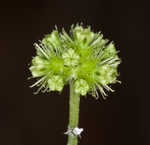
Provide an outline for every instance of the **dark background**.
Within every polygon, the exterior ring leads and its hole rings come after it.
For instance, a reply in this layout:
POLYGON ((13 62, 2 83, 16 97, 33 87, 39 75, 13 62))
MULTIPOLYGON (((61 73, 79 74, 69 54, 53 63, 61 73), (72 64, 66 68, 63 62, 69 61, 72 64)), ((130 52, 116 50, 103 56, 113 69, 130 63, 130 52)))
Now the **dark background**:
POLYGON ((93 31, 102 31, 105 37, 114 41, 118 50, 120 50, 119 56, 122 58, 122 63, 119 68, 120 78, 122 85, 118 84, 114 86, 116 92, 111 94, 109 98, 105 101, 96 101, 90 96, 81 98, 80 119, 80 127, 84 127, 84 132, 80 141, 80 145, 150 145, 150 109, 149 80, 149 60, 150 38, 150 31, 149 27, 150 23, 150 17, 149 4, 145 1, 141 1, 97 0, 67 0, 53 1, 49 0, 33 1, 35 0, 27 1, 24 0, 20 1, 1 1, 0 6, 0 92, 0 145, 66 145, 67 137, 63 134, 67 127, 68 121, 68 101, 69 89, 66 85, 62 94, 56 93, 33 95, 34 90, 28 87, 35 81, 26 79, 31 75, 28 69, 28 65, 35 54, 35 50, 32 44, 43 38, 43 36, 53 30, 55 23, 60 30, 63 26, 68 31, 71 24, 81 22, 85 25, 91 25, 93 31))

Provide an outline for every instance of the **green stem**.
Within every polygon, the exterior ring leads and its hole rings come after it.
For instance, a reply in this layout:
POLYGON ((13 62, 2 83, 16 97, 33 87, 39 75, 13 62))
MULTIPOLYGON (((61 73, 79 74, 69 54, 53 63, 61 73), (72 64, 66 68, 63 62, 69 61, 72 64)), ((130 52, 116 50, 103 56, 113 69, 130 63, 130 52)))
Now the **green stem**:
MULTIPOLYGON (((80 99, 80 95, 75 93, 74 90, 73 81, 71 81, 70 84, 70 96, 69 100, 70 98, 69 103, 69 123, 68 127, 71 129, 76 128, 74 127, 78 127, 79 119, 79 113, 80 99)), ((77 145, 78 143, 78 137, 76 136, 68 135, 68 144, 66 145, 77 145)))

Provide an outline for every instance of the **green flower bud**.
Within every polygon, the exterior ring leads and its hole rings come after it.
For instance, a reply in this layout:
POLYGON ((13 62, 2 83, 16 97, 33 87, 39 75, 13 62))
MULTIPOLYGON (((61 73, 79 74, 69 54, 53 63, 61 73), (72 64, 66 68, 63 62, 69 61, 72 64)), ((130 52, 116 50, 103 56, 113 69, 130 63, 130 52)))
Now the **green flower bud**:
POLYGON ((46 35, 46 36, 42 41, 42 43, 49 47, 54 48, 52 47, 57 48, 61 47, 61 42, 59 36, 58 31, 54 30, 56 31, 54 31, 50 34, 46 35))
POLYGON ((115 56, 117 52, 115 47, 113 43, 109 43, 111 44, 107 44, 109 45, 104 49, 103 58, 106 58, 104 59, 115 56))
POLYGON ((86 46, 93 40, 94 36, 95 36, 93 32, 91 32, 90 27, 85 29, 84 30, 82 26, 77 26, 76 28, 75 26, 74 32, 74 36, 76 41, 80 43, 80 46, 84 47, 85 46, 86 46))
POLYGON ((48 63, 48 61, 38 56, 37 56, 33 58, 32 62, 33 66, 30 67, 30 71, 32 72, 32 76, 35 77, 40 77, 44 75, 45 74, 46 66, 48 63))
POLYGON ((63 60, 64 58, 64 64, 67 66, 74 66, 78 64, 79 56, 80 55, 76 54, 74 50, 70 48, 70 50, 69 48, 66 53, 65 51, 62 55, 63 60))
POLYGON ((35 67, 36 66, 31 66, 30 69, 31 73, 32 71, 32 75, 35 79, 35 77, 40 77, 44 75, 44 72, 42 71, 43 67, 39 66, 35 67))
POLYGON ((62 77, 58 76, 52 76, 48 81, 48 86, 51 91, 61 91, 62 90, 64 85, 62 77))
POLYGON ((82 79, 78 79, 80 80, 75 81, 74 88, 76 93, 81 94, 83 96, 85 96, 87 93, 89 89, 89 87, 88 83, 84 80, 82 79))
POLYGON ((112 83, 116 80, 117 74, 116 68, 112 67, 108 65, 104 65, 100 67, 98 73, 99 71, 98 80, 99 81, 101 85, 106 85, 112 83))
POLYGON ((37 65, 36 66, 40 65, 45 66, 43 65, 48 64, 48 61, 45 59, 41 57, 37 56, 33 58, 32 61, 33 65, 37 65))

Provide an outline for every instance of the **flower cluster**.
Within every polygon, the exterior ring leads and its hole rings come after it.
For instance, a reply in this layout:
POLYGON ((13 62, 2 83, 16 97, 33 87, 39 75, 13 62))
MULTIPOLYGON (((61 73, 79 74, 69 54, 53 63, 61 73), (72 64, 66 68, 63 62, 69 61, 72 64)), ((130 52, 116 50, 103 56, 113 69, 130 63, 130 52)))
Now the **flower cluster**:
POLYGON ((62 91, 64 85, 73 80, 74 86, 74 91, 79 94, 84 96, 88 93, 91 93, 92 96, 97 97, 99 96, 97 90, 99 90, 102 96, 106 96, 105 89, 109 91, 113 91, 108 84, 110 84, 118 82, 117 77, 118 75, 117 68, 120 63, 120 58, 118 57, 116 49, 113 42, 109 42, 108 40, 104 39, 102 33, 96 33, 92 32, 90 27, 85 28, 80 25, 76 25, 71 27, 69 36, 63 28, 61 33, 58 32, 57 28, 49 34, 44 37, 42 41, 39 42, 39 44, 35 43, 36 52, 36 56, 32 60, 32 65, 30 66, 30 70, 33 78, 37 78, 37 82, 30 87, 38 86, 39 88, 37 92, 41 91, 45 92, 56 91, 62 91))

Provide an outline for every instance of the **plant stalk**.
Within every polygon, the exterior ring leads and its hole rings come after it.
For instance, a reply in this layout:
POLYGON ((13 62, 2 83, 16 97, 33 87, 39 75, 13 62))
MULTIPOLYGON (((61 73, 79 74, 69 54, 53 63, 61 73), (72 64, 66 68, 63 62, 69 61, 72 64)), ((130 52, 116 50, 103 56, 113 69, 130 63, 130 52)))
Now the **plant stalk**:
MULTIPOLYGON (((76 127, 78 127, 79 119, 79 114, 80 98, 80 94, 75 93, 74 90, 73 81, 70 81, 70 91, 69 106, 69 123, 68 128, 73 129, 76 127)), ((77 136, 68 134, 68 141, 67 145, 77 145, 78 143, 78 138, 77 136)))

